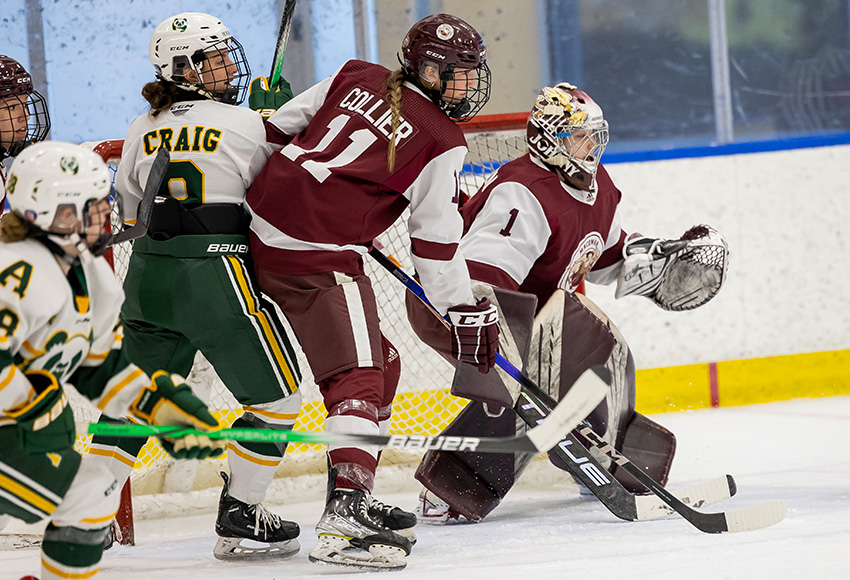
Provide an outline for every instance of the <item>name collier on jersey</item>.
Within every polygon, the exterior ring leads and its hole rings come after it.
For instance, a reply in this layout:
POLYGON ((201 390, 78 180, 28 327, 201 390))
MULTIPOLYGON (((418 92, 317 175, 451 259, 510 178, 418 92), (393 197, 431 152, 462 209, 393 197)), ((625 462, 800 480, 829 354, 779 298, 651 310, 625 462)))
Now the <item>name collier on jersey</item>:
MULTIPOLYGON (((392 115, 391 107, 382 96, 373 94, 363 88, 355 87, 341 100, 338 106, 343 109, 360 115, 374 127, 378 132, 389 140, 392 134, 392 115)), ((396 146, 400 147, 408 137, 414 134, 414 129, 412 125, 402 118, 396 133, 396 146)))

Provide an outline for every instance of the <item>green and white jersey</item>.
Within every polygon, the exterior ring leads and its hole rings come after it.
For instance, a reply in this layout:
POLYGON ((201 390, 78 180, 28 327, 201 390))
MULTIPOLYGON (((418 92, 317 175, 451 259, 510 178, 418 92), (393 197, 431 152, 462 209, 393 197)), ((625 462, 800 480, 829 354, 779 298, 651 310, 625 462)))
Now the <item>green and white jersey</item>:
POLYGON ((123 416, 142 388, 151 381, 138 367, 129 363, 121 351, 122 334, 118 317, 124 294, 111 268, 104 258, 84 252, 79 265, 72 268, 67 277, 52 253, 39 242, 29 239, 13 243, 0 243, 0 426, 14 423, 8 412, 24 408, 36 395, 24 372, 31 370, 45 370, 54 374, 60 384, 68 382, 93 401, 100 410, 111 416, 123 416))
POLYGON ((171 196, 187 204, 216 203, 242 204, 247 190, 275 147, 266 142, 264 126, 261 117, 255 111, 210 100, 180 101, 154 117, 147 113, 137 118, 131 125, 125 138, 121 160, 116 180, 116 188, 122 199, 125 223, 135 223, 137 209, 155 154, 160 147, 166 147, 171 153, 170 166, 160 195, 171 196))

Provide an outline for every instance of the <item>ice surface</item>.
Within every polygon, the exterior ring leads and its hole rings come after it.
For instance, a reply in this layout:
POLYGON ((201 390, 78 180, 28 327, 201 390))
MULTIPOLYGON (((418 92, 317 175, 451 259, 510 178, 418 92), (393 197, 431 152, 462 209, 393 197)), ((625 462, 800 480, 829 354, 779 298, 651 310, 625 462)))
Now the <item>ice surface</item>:
MULTIPOLYGON (((739 495, 703 511, 741 508, 771 499, 784 499, 790 508, 786 519, 774 527, 752 532, 715 535, 702 534, 678 516, 651 522, 624 522, 615 518, 596 500, 579 498, 575 485, 563 482, 545 489, 528 483, 510 494, 483 524, 440 527, 417 526, 418 540, 405 571, 393 573, 392 578, 473 580, 575 578, 690 579, 834 579, 850 577, 850 447, 846 444, 850 426, 850 396, 656 415, 652 417, 677 434, 678 450, 671 476, 671 489, 730 472, 737 479, 739 495)), ((136 547, 117 547, 105 553, 99 579, 268 580, 315 578, 351 572, 309 563, 307 554, 316 540, 313 528, 323 506, 317 501, 272 507, 275 512, 302 524, 302 551, 289 561, 249 564, 219 562, 211 556, 215 540, 212 514, 138 522, 136 547)), ((37 574, 39 553, 33 549, 0 552, 1 577, 16 579, 25 574, 37 574)), ((381 495, 380 499, 411 509, 416 496, 414 484, 408 493, 381 495)))

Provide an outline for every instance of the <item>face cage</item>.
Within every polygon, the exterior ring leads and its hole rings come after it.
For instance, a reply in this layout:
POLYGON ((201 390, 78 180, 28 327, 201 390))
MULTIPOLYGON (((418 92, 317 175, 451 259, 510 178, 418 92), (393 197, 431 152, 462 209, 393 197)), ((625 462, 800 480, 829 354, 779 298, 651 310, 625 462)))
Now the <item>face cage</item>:
POLYGON ((198 50, 192 58, 193 67, 202 80, 196 85, 212 98, 223 103, 233 105, 239 105, 245 100, 251 80, 251 72, 242 46, 235 38, 231 37, 213 44, 202 51, 198 50), (227 67, 223 66, 213 67, 209 57, 215 52, 222 54, 232 62, 236 70, 226 90, 213 90, 208 87, 201 74, 204 60, 208 61, 210 68, 205 72, 210 73, 227 67))
POLYGON ((563 154, 581 169, 590 173, 595 173, 596 169, 609 141, 608 121, 603 121, 600 125, 594 128, 583 126, 575 126, 569 127, 572 131, 561 129, 554 135, 559 138, 563 154), (573 153, 581 150, 588 141, 592 142, 593 146, 584 160, 573 153), (581 131, 581 136, 574 136, 581 131))
MULTIPOLYGON (((41 94, 34 90, 27 94, 26 107, 28 115, 26 137, 22 140, 13 141, 14 137, 2 140, 11 143, 3 156, 15 157, 27 146, 35 142, 42 141, 47 137, 50 127, 50 121, 45 99, 41 94)), ((3 106, 0 110, 0 115, 4 116, 11 123, 12 118, 8 108, 3 106)), ((15 95, 20 103, 24 102, 24 95, 15 95)))
MULTIPOLYGON (((109 214, 104 224, 100 224, 102 229, 101 233, 93 243, 87 244, 91 253, 96 256, 102 256, 112 247, 114 236, 112 232, 116 230, 120 230, 123 219, 123 213, 119 196, 116 195, 114 187, 111 187, 110 192, 107 197, 110 209, 109 214)), ((82 219, 83 227, 81 238, 86 239, 86 232, 88 228, 95 224, 94 220, 89 211, 92 206, 98 204, 103 198, 97 200, 91 199, 86 202, 84 207, 82 219)))
POLYGON ((452 119, 456 122, 465 122, 471 120, 484 106, 490 98, 491 80, 491 72, 486 62, 482 62, 476 69, 459 69, 455 67, 450 67, 441 74, 441 94, 445 94, 447 90, 447 83, 455 79, 455 71, 464 70, 468 79, 470 74, 477 74, 477 81, 474 89, 469 89, 465 98, 457 103, 449 103, 441 99, 439 105, 442 110, 452 119))

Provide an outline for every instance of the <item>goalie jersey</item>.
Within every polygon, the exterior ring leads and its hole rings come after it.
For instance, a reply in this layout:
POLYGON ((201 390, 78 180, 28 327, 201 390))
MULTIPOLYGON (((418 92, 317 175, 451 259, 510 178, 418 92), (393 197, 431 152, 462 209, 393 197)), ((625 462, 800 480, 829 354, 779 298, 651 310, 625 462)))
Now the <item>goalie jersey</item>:
POLYGON ((537 159, 527 154, 500 167, 463 207, 464 234, 460 248, 468 264, 471 278, 503 288, 537 295, 539 305, 543 305, 558 288, 572 293, 586 277, 590 282, 606 284, 615 281, 622 261, 622 250, 626 235, 621 228, 617 210, 621 195, 602 164, 597 170, 598 195, 591 199, 561 181, 556 173, 548 169, 537 159))
POLYGON ((407 207, 411 212, 408 222, 414 266, 433 304, 443 312, 453 305, 473 303, 468 272, 457 247, 463 225, 456 210, 459 191, 458 175, 468 148, 461 129, 412 84, 404 83, 400 125, 396 132, 396 161, 393 170, 388 170, 387 153, 392 132, 386 82, 391 72, 380 65, 349 60, 338 72, 288 102, 269 118, 266 127, 269 140, 284 146, 273 154, 246 196, 251 215, 251 252, 261 267, 284 274, 309 274, 332 271, 353 274, 363 273, 362 258, 376 238, 392 225, 407 207))
POLYGON ((121 331, 117 321, 124 293, 106 259, 82 252, 80 265, 72 267, 66 278, 52 253, 38 241, 29 239, 13 243, 0 243, 0 426, 14 424, 14 410, 23 408, 37 396, 23 372, 33 370, 44 370, 54 374, 60 384, 67 382, 73 384, 105 414, 117 417, 125 415, 130 405, 150 379, 126 359, 121 350, 121 331))

